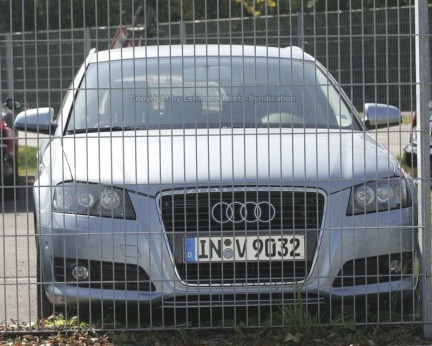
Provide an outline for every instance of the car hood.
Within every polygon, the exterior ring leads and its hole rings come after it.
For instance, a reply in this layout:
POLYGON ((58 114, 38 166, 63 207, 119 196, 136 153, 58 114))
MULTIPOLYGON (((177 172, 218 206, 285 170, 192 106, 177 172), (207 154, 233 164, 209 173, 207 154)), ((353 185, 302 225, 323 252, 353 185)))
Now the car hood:
POLYGON ((166 184, 170 185, 211 184, 286 184, 303 186, 309 182, 336 182, 340 186, 346 183, 352 185, 354 181, 362 181, 393 176, 398 166, 395 160, 387 150, 366 133, 336 130, 274 129, 207 129, 205 130, 168 130, 119 132, 65 136, 62 141, 63 152, 70 169, 73 180, 118 185, 130 185, 166 184))

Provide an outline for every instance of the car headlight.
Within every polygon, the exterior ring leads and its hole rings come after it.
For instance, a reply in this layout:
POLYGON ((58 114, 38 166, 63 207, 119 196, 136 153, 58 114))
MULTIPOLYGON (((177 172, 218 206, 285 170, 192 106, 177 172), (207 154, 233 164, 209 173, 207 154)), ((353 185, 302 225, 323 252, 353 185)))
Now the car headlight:
POLYGON ((94 184, 71 182, 67 182, 56 185, 53 198, 53 210, 57 212, 70 213, 95 216, 131 219, 135 219, 136 217, 128 194, 125 190, 108 186, 94 184))
POLYGON ((405 180, 397 178, 393 178, 391 179, 379 180, 365 183, 354 186, 351 191, 350 201, 348 206, 347 215, 353 215, 384 211, 395 209, 404 208, 410 206, 411 202, 406 182, 405 180))

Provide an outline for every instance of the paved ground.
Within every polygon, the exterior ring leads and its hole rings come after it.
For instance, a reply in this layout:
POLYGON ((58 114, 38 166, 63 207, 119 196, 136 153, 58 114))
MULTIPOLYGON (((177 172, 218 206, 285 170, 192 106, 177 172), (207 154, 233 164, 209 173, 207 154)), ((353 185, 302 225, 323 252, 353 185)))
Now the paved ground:
POLYGON ((375 138, 382 144, 386 146, 391 151, 394 156, 402 158, 403 156, 403 151, 404 147, 408 144, 410 136, 411 131, 411 127, 408 123, 399 127, 394 127, 376 130, 369 131, 370 134, 375 138))
POLYGON ((20 183, 25 186, 19 187, 18 199, 8 201, 0 205, 1 212, 0 217, 0 325, 5 323, 9 324, 13 324, 16 319, 18 323, 36 321, 37 312, 36 291, 36 258, 33 221, 33 205, 30 187, 25 187, 26 182, 23 178, 20 183))
MULTIPOLYGON (((19 323, 37 320, 36 283, 36 264, 35 243, 33 227, 33 206, 31 188, 24 177, 20 182, 20 192, 17 199, 0 204, 0 325, 4 323, 11 324, 15 319, 19 323)), ((398 128, 398 127, 376 131, 371 131, 370 134, 378 139, 382 144, 386 145, 395 156, 402 156, 404 147, 409 139, 409 125, 398 128)), ((21 139, 21 145, 36 146, 38 141, 37 135, 21 139)))
POLYGON ((23 146, 37 147, 39 143, 39 140, 46 137, 46 135, 37 134, 31 133, 27 133, 20 131, 19 132, 19 144, 23 146))

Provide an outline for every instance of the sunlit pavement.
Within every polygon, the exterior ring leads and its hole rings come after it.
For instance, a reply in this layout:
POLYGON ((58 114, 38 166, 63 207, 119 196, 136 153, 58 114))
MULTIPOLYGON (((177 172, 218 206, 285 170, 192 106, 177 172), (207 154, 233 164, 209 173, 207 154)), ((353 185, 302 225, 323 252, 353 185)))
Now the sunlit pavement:
POLYGON ((370 130, 368 133, 378 140, 382 144, 387 147, 392 154, 397 158, 403 158, 403 151, 404 147, 408 144, 410 138, 411 128, 411 124, 404 124, 399 127, 398 126, 376 130, 370 130))
POLYGON ((21 146, 38 147, 39 143, 39 141, 47 137, 47 135, 36 134, 32 133, 19 131, 19 145, 21 146))
POLYGON ((33 322, 37 320, 36 277, 36 256, 33 217, 33 203, 30 188, 27 183, 25 178, 21 178, 18 186, 19 192, 17 198, 7 201, 0 201, 0 207, 1 211, 0 218, 0 325, 6 324, 11 325, 33 322))

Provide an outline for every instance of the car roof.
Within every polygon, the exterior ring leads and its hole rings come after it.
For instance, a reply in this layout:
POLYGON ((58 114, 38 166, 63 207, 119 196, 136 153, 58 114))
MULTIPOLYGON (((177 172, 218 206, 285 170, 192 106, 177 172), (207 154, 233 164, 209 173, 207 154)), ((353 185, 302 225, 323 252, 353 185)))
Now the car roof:
POLYGON ((313 57, 306 53, 299 47, 293 46, 282 48, 262 46, 240 45, 160 45, 158 46, 143 46, 137 47, 119 48, 97 52, 91 51, 90 63, 98 61, 104 61, 121 60, 137 58, 170 57, 192 57, 207 56, 224 57, 222 56, 259 57, 292 58, 297 59, 315 61, 313 57))

